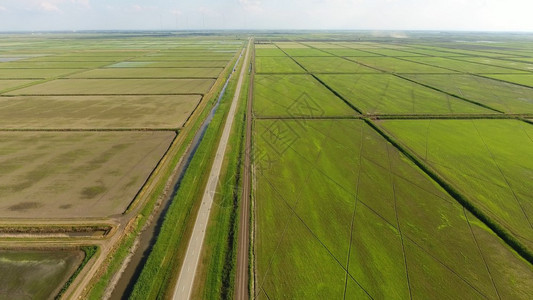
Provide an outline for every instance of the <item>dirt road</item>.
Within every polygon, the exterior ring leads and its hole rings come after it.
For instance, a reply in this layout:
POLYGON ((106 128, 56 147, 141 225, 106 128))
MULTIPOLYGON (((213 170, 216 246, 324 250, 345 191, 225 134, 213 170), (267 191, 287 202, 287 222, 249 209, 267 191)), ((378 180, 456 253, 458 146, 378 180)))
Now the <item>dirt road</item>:
POLYGON ((242 85, 247 66, 246 62, 248 58, 250 50, 250 42, 249 42, 241 69, 234 96, 232 102, 224 127, 223 132, 217 150, 202 199, 198 213, 190 239, 183 263, 174 292, 173 299, 188 299, 190 298, 198 265, 199 259, 202 249, 212 204, 219 179, 220 173, 232 126, 234 119, 242 85))
POLYGON ((237 254, 237 262, 235 286, 235 299, 240 300, 245 300, 249 299, 248 281, 249 277, 249 244, 250 230, 249 226, 250 216, 250 199, 251 177, 251 167, 252 123, 252 108, 253 84, 255 69, 255 52, 252 47, 251 67, 250 72, 250 83, 248 93, 246 116, 246 125, 244 162, 243 179, 243 185, 239 232, 237 254))

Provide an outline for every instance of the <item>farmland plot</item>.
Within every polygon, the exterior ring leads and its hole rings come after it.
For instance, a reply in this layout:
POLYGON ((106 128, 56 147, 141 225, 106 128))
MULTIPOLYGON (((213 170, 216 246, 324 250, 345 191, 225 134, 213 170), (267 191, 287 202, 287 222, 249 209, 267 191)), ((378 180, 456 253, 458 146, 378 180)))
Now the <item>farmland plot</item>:
POLYGON ((257 57, 255 62, 256 66, 256 72, 259 73, 305 73, 305 71, 289 57, 257 57))
POLYGON ((255 120, 255 166, 256 240, 256 289, 259 299, 296 298, 364 298, 385 299, 432 298, 445 299, 461 295, 466 298, 526 298, 533 292, 530 283, 533 278, 532 267, 515 253, 418 168, 361 120, 318 120, 302 122, 298 120, 255 120))
POLYGON ((222 70, 222 68, 141 68, 136 68, 133 67, 129 68, 110 68, 96 69, 76 74, 68 77, 71 78, 106 79, 121 78, 129 79, 140 78, 214 78, 216 79, 222 70))
POLYGON ((325 51, 333 55, 344 57, 348 57, 367 56, 378 56, 377 54, 366 51, 358 50, 359 49, 343 48, 336 48, 334 49, 322 49, 325 51))
POLYGON ((462 60, 479 63, 503 67, 517 69, 525 71, 533 71, 533 63, 526 63, 515 61, 499 59, 488 58, 484 57, 465 57, 459 59, 462 60))
POLYGON ((395 73, 454 73, 454 71, 432 66, 421 64, 392 57, 355 57, 350 59, 368 66, 373 67, 385 71, 395 73))
POLYGON ((24 85, 32 82, 32 80, 0 80, 0 91, 24 85))
POLYGON ((490 108, 509 113, 533 113, 533 89, 512 84, 471 75, 419 75, 412 74, 404 76, 420 83, 431 86, 448 93, 480 103, 490 108))
POLYGON ((0 295, 5 299, 53 299, 58 290, 72 274, 81 262, 83 258, 83 252, 79 251, 47 251, 25 250, 0 250, 0 295))
POLYGON ((0 218, 58 218, 103 217, 122 213, 130 203, 169 146, 175 135, 175 132, 0 132, 0 218))
POLYGON ((9 69, 0 69, 0 79, 44 79, 51 78, 63 75, 65 75, 81 71, 81 69, 9 69))
POLYGON ((115 63, 116 64, 106 66, 106 68, 137 68, 141 67, 148 68, 185 68, 189 67, 196 68, 216 68, 225 67, 228 62, 227 60, 192 60, 170 61, 149 61, 145 58, 135 61, 127 61, 115 63))
POLYGON ((400 78, 389 74, 358 74, 336 75, 321 75, 317 76, 329 86, 339 93, 346 99, 356 107, 369 114, 453 114, 476 113, 495 113, 495 112, 448 95, 400 78))
POLYGON ((257 48, 258 45, 256 45, 255 53, 256 57, 261 56, 274 56, 278 57, 282 56, 286 56, 286 54, 278 48, 277 49, 274 45, 273 48, 257 48))
MULTIPOLYGON (((368 52, 384 56, 397 57, 416 57, 425 56, 422 54, 408 51, 404 51, 400 50, 383 48, 378 48, 380 49, 371 49, 367 50, 368 52)), ((409 50, 411 49, 406 49, 409 50)))
POLYGON ((254 111, 257 116, 278 116, 307 117, 318 117, 335 115, 340 116, 355 115, 354 111, 339 98, 323 86, 315 79, 309 75, 258 75, 255 77, 254 90, 254 111))
POLYGON ((533 88, 533 74, 511 74, 513 75, 507 74, 488 74, 483 76, 490 77, 496 79, 518 84, 528 86, 532 88, 533 88))
POLYGON ((128 128, 180 128, 199 103, 201 96, 197 95, 179 95, 153 96, 28 96, 0 97, 0 128, 35 129, 85 129, 128 128))
POLYGON ((185 94, 189 93, 198 94, 203 94, 208 91, 215 81, 214 79, 59 79, 10 92, 6 95, 106 95, 124 95, 147 94, 185 94))
POLYGON ((337 57, 295 57, 294 59, 310 72, 313 73, 378 73, 380 72, 375 70, 345 59, 337 57))
POLYGON ((416 154, 418 158, 425 162, 445 178, 476 206, 495 220, 531 249, 533 249, 533 200, 531 190, 531 179, 533 175, 533 161, 530 156, 533 151, 533 125, 514 120, 428 120, 394 121, 383 121, 381 126, 416 154))
POLYGON ((296 56, 294 57, 301 56, 311 56, 309 57, 318 56, 332 56, 332 54, 327 53, 327 52, 316 49, 310 48, 288 48, 283 50, 290 56, 296 56))
POLYGON ((31 61, 24 60, 20 61, 5 63, 0 63, 0 69, 7 68, 20 69, 24 68, 41 69, 70 69, 93 68, 100 67, 111 63, 110 62, 90 61, 77 61, 73 62, 63 61, 54 61, 50 62, 46 61, 31 61))
POLYGON ((486 73, 501 73, 505 74, 512 73, 526 73, 524 71, 489 65, 446 58, 438 57, 419 57, 415 58, 407 58, 414 62, 418 62, 443 68, 465 73, 473 73, 477 74, 486 73))

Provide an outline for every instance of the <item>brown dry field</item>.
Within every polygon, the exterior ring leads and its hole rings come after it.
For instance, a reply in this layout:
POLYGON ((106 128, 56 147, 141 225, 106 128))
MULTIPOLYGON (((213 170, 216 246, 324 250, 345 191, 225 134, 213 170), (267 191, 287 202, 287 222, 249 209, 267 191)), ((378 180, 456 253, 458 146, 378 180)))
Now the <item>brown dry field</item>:
POLYGON ((215 81, 214 79, 60 79, 20 89, 7 93, 7 95, 97 95, 101 94, 122 95, 149 94, 169 94, 192 93, 202 94, 208 91, 215 81))
POLYGON ((147 68, 114 68, 102 68, 76 74, 69 77, 70 78, 129 78, 203 78, 217 78, 223 68, 147 68))
POLYGON ((167 96, 30 96, 0 97, 0 128, 9 129, 25 129, 29 128, 48 129, 61 129, 72 128, 77 129, 100 128, 177 128, 181 127, 196 107, 202 96, 197 95, 169 95, 167 96))
POLYGON ((173 131, 162 132, 0 132, 0 218, 48 219, 55 218, 105 217, 121 213, 125 210, 169 146, 175 135, 173 131))

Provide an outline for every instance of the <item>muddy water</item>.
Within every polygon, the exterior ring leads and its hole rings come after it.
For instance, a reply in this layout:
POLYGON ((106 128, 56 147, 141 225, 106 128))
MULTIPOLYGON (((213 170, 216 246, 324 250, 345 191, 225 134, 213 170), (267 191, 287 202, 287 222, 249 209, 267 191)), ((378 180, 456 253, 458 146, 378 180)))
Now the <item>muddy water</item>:
POLYGON ((134 285, 138 278, 157 239, 165 216, 171 203, 175 196, 185 173, 199 145, 203 138, 207 128, 212 120, 215 113, 225 92, 229 82, 235 72, 237 66, 244 52, 243 48, 236 62, 230 75, 226 81, 221 91, 216 103, 211 110, 209 114, 198 130, 183 158, 181 163, 174 177, 172 184, 173 189, 169 196, 164 199, 158 211, 153 213, 154 221, 140 234, 139 245, 132 257, 128 265, 122 274, 111 295, 110 299, 127 299, 131 294, 134 285))

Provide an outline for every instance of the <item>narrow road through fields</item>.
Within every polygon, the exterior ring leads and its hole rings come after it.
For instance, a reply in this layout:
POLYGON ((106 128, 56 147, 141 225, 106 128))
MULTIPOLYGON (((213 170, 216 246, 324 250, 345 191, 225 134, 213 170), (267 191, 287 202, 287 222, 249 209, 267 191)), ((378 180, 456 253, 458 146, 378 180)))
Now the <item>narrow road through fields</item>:
POLYGON ((245 300, 249 299, 248 285, 249 273, 249 260, 250 216, 250 211, 251 167, 252 123, 252 109, 253 85, 255 70, 255 52, 252 39, 252 56, 250 62, 251 67, 250 72, 246 114, 245 152, 244 157, 243 184, 240 220, 237 253, 237 262, 235 286, 235 299, 240 300, 245 300))
POLYGON ((237 84, 236 89, 219 144, 216 153, 203 196, 185 256, 174 292, 173 299, 190 299, 199 260, 202 249, 212 204, 216 190, 222 165, 235 115, 246 68, 251 45, 251 39, 247 47, 246 53, 237 84))

